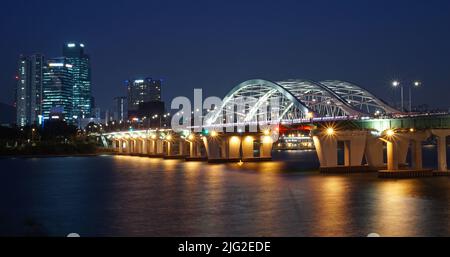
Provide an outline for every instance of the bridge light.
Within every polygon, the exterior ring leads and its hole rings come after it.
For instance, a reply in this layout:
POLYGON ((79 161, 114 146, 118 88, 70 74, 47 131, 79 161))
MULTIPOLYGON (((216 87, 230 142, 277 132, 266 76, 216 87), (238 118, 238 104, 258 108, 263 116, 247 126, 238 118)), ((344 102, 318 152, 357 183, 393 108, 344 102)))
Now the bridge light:
POLYGON ((312 112, 308 112, 306 115, 306 116, 308 119, 312 119, 313 117, 313 113, 312 112))
POLYGON ((329 136, 331 136, 335 134, 335 132, 334 128, 330 127, 326 129, 326 134, 329 136))
POLYGON ((414 128, 410 128, 410 132, 415 132, 415 129, 414 128))
POLYGON ((156 135, 154 134, 152 134, 151 137, 151 139, 156 139, 156 135))
POLYGON ((263 131, 263 134, 267 136, 270 135, 270 130, 267 129, 263 131))
POLYGON ((251 136, 247 136, 245 139, 245 141, 249 143, 253 141, 253 137, 251 136))
POLYGON ((396 80, 392 82, 392 86, 396 87, 400 85, 400 82, 396 80))
POLYGON ((230 142, 233 143, 239 143, 239 137, 235 136, 233 136, 232 138, 231 136, 230 142))
POLYGON ((172 136, 170 134, 166 136, 166 140, 170 140, 168 141, 172 140, 172 136))
POLYGON ((395 135, 395 131, 391 129, 390 129, 386 131, 386 135, 389 137, 391 137, 395 135))
POLYGON ((271 137, 269 136, 264 136, 262 142, 266 144, 271 143, 273 143, 273 141, 271 137))
POLYGON ((415 87, 417 87, 421 85, 421 82, 419 81, 415 81, 414 84, 415 87))
POLYGON ((191 133, 188 137, 188 139, 192 141, 193 139, 194 141, 194 135, 192 134, 191 133))
POLYGON ((219 134, 215 131, 212 131, 211 134, 212 137, 215 137, 219 134))

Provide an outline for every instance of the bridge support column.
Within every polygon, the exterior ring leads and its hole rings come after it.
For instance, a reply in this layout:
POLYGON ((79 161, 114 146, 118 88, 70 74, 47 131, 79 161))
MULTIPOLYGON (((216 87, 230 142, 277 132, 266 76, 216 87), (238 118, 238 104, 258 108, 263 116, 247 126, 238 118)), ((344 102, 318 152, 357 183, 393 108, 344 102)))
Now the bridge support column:
POLYGON ((446 139, 450 134, 450 129, 434 129, 430 131, 432 132, 431 133, 437 137, 437 144, 438 164, 438 171, 442 172, 446 172, 448 171, 447 158, 447 143, 446 139))
POLYGON ((161 155, 159 154, 164 154, 164 142, 162 140, 158 139, 157 139, 155 143, 156 143, 156 154, 161 155))
POLYGON ((323 168, 332 167, 336 167, 338 163, 337 160, 337 142, 336 138, 329 136, 314 136, 313 139, 320 164, 320 167, 323 168))
POLYGON ((141 154, 142 148, 141 140, 139 139, 135 139, 134 141, 135 145, 135 149, 134 153, 137 154, 141 154))
POLYGON ((387 171, 398 171, 400 164, 406 165, 406 157, 408 152, 410 140, 409 136, 404 134, 397 134, 389 138, 383 138, 382 140, 386 142, 387 152, 387 171))
POLYGON ((173 142, 171 141, 165 141, 166 147, 166 151, 165 155, 168 156, 172 156, 174 155, 173 150, 174 150, 173 147, 173 142))
POLYGON ((260 154, 260 158, 272 158, 272 154, 273 140, 271 136, 263 136, 261 137, 260 154))
POLYGON ((320 163, 320 165, 322 172, 339 172, 362 171, 362 163, 365 151, 366 145, 367 131, 349 131, 327 132, 321 135, 314 136, 313 138, 320 163), (338 164, 337 151, 338 142, 343 142, 344 146, 344 166, 339 166, 338 164))
POLYGON ((180 139, 179 144, 179 155, 182 156, 186 156, 188 152, 186 148, 187 143, 186 142, 186 141, 180 139))
POLYGON ((125 142, 125 150, 124 152, 128 154, 132 153, 131 148, 131 141, 133 140, 129 139, 126 139, 125 142))
POLYGON ((419 170, 423 168, 422 157, 422 141, 418 140, 413 140, 412 144, 411 153, 412 164, 412 168, 416 170, 419 170))
POLYGON ((141 154, 146 155, 148 154, 148 143, 147 139, 143 138, 142 140, 141 138, 141 143, 142 147, 141 150, 141 154))
POLYGON ((399 170, 399 160, 398 147, 398 143, 394 141, 386 141, 387 147, 387 168, 390 172, 391 171, 399 170))
POLYGON ((115 139, 113 142, 114 148, 114 150, 116 153, 120 153, 121 151, 121 146, 120 148, 121 140, 119 139, 115 139))
POLYGON ((200 153, 198 150, 197 152, 199 144, 198 143, 194 141, 190 141, 189 144, 189 154, 191 158, 192 158, 200 157, 200 153))
POLYGON ((148 154, 152 155, 156 154, 156 141, 152 139, 150 140, 148 140, 148 154))
POLYGON ((370 134, 370 135, 367 136, 366 147, 365 155, 368 166, 374 169, 378 169, 384 166, 383 153, 383 141, 381 140, 376 136, 370 134))
POLYGON ((240 159, 241 157, 240 151, 241 145, 241 138, 238 136, 232 136, 227 138, 228 146, 228 158, 233 159, 240 159))
POLYGON ((219 138, 213 137, 215 138, 208 137, 204 137, 203 140, 205 146, 208 159, 208 161, 210 161, 214 162, 219 160, 222 159, 221 156, 221 151, 220 149, 221 141, 219 138))
POLYGON ((243 140, 242 141, 242 158, 245 159, 253 159, 254 157, 254 140, 253 136, 245 136, 243 140))

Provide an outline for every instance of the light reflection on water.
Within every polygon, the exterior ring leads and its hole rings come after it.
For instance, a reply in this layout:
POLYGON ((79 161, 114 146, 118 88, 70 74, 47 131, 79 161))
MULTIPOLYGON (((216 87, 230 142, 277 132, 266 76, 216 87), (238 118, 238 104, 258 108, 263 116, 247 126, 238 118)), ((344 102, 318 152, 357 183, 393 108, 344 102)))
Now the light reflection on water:
POLYGON ((1 159, 0 165, 7 168, 0 172, 1 201, 0 216, 0 235, 52 235, 61 236, 73 232, 86 236, 300 236, 365 236, 370 233, 392 236, 450 235, 449 222, 450 183, 448 177, 398 180, 379 180, 375 173, 346 175, 324 175, 309 171, 317 167, 317 158, 314 152, 289 152, 275 154, 275 161, 262 163, 226 164, 209 165, 204 163, 121 156, 107 156, 83 158, 1 159))

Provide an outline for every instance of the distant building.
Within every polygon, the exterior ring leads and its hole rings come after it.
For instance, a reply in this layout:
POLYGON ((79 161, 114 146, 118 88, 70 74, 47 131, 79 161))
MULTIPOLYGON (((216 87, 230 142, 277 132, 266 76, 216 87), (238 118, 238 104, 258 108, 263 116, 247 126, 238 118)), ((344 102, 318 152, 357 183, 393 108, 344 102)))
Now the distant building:
POLYGON ((124 121, 128 120, 128 102, 127 97, 115 97, 114 100, 113 119, 116 121, 124 121))
POLYGON ((136 111, 139 109, 139 105, 146 102, 152 102, 161 101, 161 80, 154 80, 151 78, 146 78, 144 79, 136 79, 127 81, 128 91, 128 98, 127 96, 128 104, 128 111, 136 111))
POLYGON ((44 68, 43 83, 43 91, 42 112, 45 119, 57 118, 72 122, 72 120, 79 118, 73 112, 73 89, 74 87, 73 68, 74 67, 68 59, 63 57, 55 58, 48 60, 47 64, 44 68))
POLYGON ((91 114, 92 103, 91 102, 91 76, 90 59, 88 55, 84 51, 86 46, 82 43, 77 43, 71 42, 63 45, 63 55, 66 59, 67 62, 73 66, 72 70, 73 76, 73 95, 72 100, 73 110, 73 114, 78 117, 85 118, 89 117, 91 114))
POLYGON ((24 126, 37 123, 42 111, 42 100, 43 78, 43 70, 45 63, 45 56, 39 54, 28 56, 21 56, 18 63, 18 69, 16 77, 17 84, 16 85, 15 100, 16 110, 16 122, 18 126, 24 126))

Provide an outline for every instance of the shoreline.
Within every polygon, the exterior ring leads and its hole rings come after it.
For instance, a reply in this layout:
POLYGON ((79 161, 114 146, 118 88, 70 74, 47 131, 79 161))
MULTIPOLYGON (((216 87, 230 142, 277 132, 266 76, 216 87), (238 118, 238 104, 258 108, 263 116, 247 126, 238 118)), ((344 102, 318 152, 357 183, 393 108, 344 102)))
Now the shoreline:
POLYGON ((17 158, 23 159, 36 158, 58 158, 77 157, 94 157, 104 155, 114 155, 113 153, 107 152, 102 152, 98 153, 78 154, 29 154, 9 155, 0 155, 0 159, 17 158))

